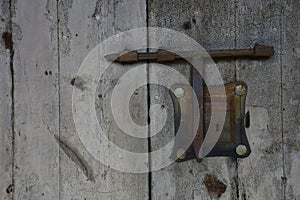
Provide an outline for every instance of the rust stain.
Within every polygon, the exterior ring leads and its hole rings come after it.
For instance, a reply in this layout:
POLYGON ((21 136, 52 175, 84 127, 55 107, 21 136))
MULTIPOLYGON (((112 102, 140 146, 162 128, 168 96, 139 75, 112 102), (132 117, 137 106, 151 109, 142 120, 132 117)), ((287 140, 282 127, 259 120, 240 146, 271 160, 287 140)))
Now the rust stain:
POLYGON ((226 191, 227 187, 227 185, 222 182, 223 181, 218 180, 216 176, 210 174, 206 174, 205 177, 204 182, 208 192, 210 196, 214 197, 215 198, 220 198, 225 191, 226 191))
POLYGON ((82 155, 80 155, 78 151, 74 148, 70 147, 72 146, 66 143, 66 142, 61 140, 58 136, 54 135, 55 138, 58 143, 62 149, 71 160, 78 165, 88 179, 89 180, 93 182, 95 182, 95 178, 94 177, 92 168, 88 165, 88 162, 84 159, 82 155))

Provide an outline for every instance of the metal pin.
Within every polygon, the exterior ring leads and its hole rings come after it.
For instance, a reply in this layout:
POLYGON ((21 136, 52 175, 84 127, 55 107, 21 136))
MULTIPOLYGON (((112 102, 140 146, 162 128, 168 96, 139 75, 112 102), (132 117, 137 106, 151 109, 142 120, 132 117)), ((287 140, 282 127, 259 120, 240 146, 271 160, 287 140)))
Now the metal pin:
POLYGON ((245 155, 247 152, 247 147, 246 146, 241 144, 242 145, 238 145, 236 148, 236 153, 241 156, 245 155))
POLYGON ((247 90, 244 86, 240 85, 237 85, 235 88, 235 93, 240 96, 241 96, 245 95, 247 90))
POLYGON ((178 98, 182 98, 185 94, 185 92, 183 88, 179 87, 174 90, 174 95, 178 98))

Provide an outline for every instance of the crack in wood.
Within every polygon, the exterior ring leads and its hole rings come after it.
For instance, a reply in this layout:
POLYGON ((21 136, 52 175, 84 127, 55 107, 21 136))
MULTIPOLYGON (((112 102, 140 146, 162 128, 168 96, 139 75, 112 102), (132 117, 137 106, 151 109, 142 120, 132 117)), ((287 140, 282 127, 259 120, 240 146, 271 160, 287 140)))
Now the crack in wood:
POLYGON ((83 157, 83 156, 79 154, 78 150, 73 147, 65 141, 62 141, 58 136, 54 135, 55 138, 59 145, 68 157, 75 163, 76 163, 83 172, 88 179, 87 180, 94 182, 95 182, 95 179, 93 171, 91 167, 88 163, 83 157))

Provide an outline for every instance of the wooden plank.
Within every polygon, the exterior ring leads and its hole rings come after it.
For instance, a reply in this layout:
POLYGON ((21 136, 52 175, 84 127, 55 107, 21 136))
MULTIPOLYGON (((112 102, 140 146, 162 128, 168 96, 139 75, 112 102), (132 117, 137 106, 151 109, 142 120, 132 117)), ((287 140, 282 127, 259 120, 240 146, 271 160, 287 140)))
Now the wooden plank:
MULTIPOLYGON (((205 49, 224 48, 235 48, 234 40, 235 34, 234 1, 223 2, 219 1, 210 2, 204 1, 175 1, 158 1, 154 0, 148 4, 149 16, 149 25, 174 29, 182 32, 190 36, 200 43, 205 49)), ((236 167, 236 163, 229 158, 217 157, 219 158, 205 158, 200 165, 194 160, 181 163, 175 163, 161 170, 152 173, 151 195, 152 199, 213 199, 217 198, 226 199, 237 199, 236 167), (222 187, 213 187, 216 185, 222 185, 222 187)), ((163 105, 168 114, 167 122, 161 132, 151 139, 151 143, 152 151, 165 145, 167 141, 174 137, 174 129, 172 103, 169 93, 165 88, 157 86, 150 86, 151 105, 158 103, 163 105)), ((231 60, 219 62, 217 64, 225 83, 235 81, 235 63, 231 60)), ((171 64, 171 66, 182 73, 186 78, 190 79, 190 71, 186 64, 171 64)), ((161 72, 159 71, 150 71, 149 77, 154 81, 161 72)), ((213 75, 209 68, 205 68, 204 73, 207 78, 213 75)), ((181 41, 169 39, 179 45, 181 41)), ((182 43, 182 47, 186 47, 187 44, 182 43)))
POLYGON ((59 190, 58 183, 59 173, 58 152, 59 148, 53 135, 58 134, 59 107, 58 90, 58 79, 56 27, 56 2, 43 0, 30 1, 19 1, 11 5, 14 13, 13 20, 14 47, 15 53, 13 66, 15 75, 14 76, 15 96, 14 100, 15 110, 15 148, 14 173, 15 178, 14 199, 58 199, 59 190))
MULTIPOLYGON (((84 59, 91 50, 107 38, 119 32, 134 28, 146 26, 146 5, 145 1, 141 1, 134 3, 131 1, 107 1, 95 0, 83 3, 80 1, 59 1, 59 19, 60 23, 59 27, 60 49, 60 103, 61 107, 60 112, 61 117, 60 128, 61 132, 60 139, 68 144, 69 147, 76 150, 79 162, 70 159, 65 150, 61 148, 60 155, 60 199, 148 199, 148 174, 133 174, 118 171, 106 166, 95 159, 86 149, 81 142, 76 131, 72 111, 72 91, 81 89, 79 83, 80 79, 77 75, 78 70, 84 59), (80 166, 81 160, 90 170, 89 174, 82 170, 80 166)), ((130 151, 147 152, 148 150, 147 140, 138 140, 129 137, 122 133, 117 127, 109 112, 110 110, 110 96, 120 77, 132 67, 115 66, 108 69, 98 87, 96 97, 96 109, 97 115, 101 117, 100 124, 105 126, 109 131, 107 135, 115 144, 122 148, 130 151)), ((134 120, 140 124, 146 123, 147 119, 147 92, 146 88, 140 88, 135 94, 131 101, 137 115, 133 115, 134 120)), ((132 48, 132 44, 124 41, 122 48, 117 50, 121 52, 132 48)), ((146 44, 146 35, 140 35, 142 41, 146 44)))
POLYGON ((12 48, 11 43, 12 36, 11 38, 10 22, 9 1, 1 1, 0 4, 1 9, 0 10, 1 19, 0 24, 0 32, 2 39, 0 46, 0 78, 1 82, 0 87, 0 161, 0 199, 11 199, 13 190, 12 179, 12 159, 13 155, 12 142, 12 122, 11 118, 12 108, 12 94, 11 96, 12 84, 11 77, 12 77, 10 65, 11 63, 12 48))
POLYGON ((283 186, 283 163, 281 115, 281 69, 282 65, 281 60, 281 32, 283 31, 282 16, 282 10, 286 8, 283 1, 274 1, 270 2, 264 1, 255 1, 255 3, 248 1, 237 1, 237 14, 236 18, 237 22, 237 47, 251 46, 257 43, 274 46, 276 54, 270 59, 257 61, 253 60, 243 60, 237 61, 237 77, 248 84, 247 105, 250 111, 250 128, 246 130, 252 152, 249 157, 238 161, 239 193, 240 199, 284 199, 283 186))
POLYGON ((300 67, 299 69, 300 61, 300 37, 299 39, 300 26, 299 22, 300 18, 300 12, 299 14, 300 5, 300 1, 286 1, 284 9, 282 12, 281 24, 282 26, 281 30, 282 60, 282 105, 283 131, 284 141, 283 145, 284 155, 284 174, 282 178, 284 186, 285 199, 300 199, 300 172, 299 168, 300 164, 300 115, 299 111, 300 99, 300 67))
MULTIPOLYGON (((60 61, 58 66, 56 1, 19 1, 15 3, 1 0, 1 12, 0 33, 9 32, 0 44, 0 74, 2 82, 0 88, 0 178, 0 199, 98 199, 147 199, 149 191, 148 184, 148 174, 130 174, 118 172, 99 163, 85 150, 76 133, 72 115, 72 90, 77 87, 75 77, 80 64, 87 54, 99 43, 112 34, 132 28, 146 25, 146 1, 133 5, 131 1, 115 2, 95 0, 84 4, 79 1, 59 1, 60 37, 59 51, 60 61), (10 66, 11 51, 8 45, 11 28, 14 40, 13 81, 10 66), (12 102, 15 110, 15 122, 11 121, 12 102), (10 28, 9 9, 13 15, 13 22, 10 28), (14 84, 14 103, 12 99, 12 80, 14 84), (12 127, 15 127, 15 141, 12 140, 13 132, 12 127), (15 189, 12 181, 14 175, 15 189), (15 142, 15 150, 11 147, 15 142)), ((208 49, 252 46, 255 42, 275 46, 276 55, 268 60, 256 61, 250 60, 217 62, 226 83, 237 80, 245 81, 249 87, 247 104, 250 111, 251 125, 247 132, 252 151, 250 158, 238 160, 238 173, 235 161, 225 158, 205 158, 201 164, 192 161, 177 163, 151 174, 151 199, 215 199, 220 195, 222 199, 300 199, 299 180, 299 94, 299 11, 300 6, 298 1, 258 1, 252 2, 244 1, 213 2, 159 1, 149 1, 149 25, 172 28, 183 32, 193 37, 208 49), (226 186, 226 191, 206 186, 209 181, 226 186)), ((111 90, 120 76, 132 67, 112 68, 107 72, 104 82, 99 86, 99 112, 107 110, 111 90), (108 91, 107 96, 103 96, 103 91, 108 91)), ((123 148, 134 151, 147 151, 147 142, 140 140, 133 140, 121 134, 113 123, 109 136, 117 144, 123 148)), ((144 124, 147 118, 145 109, 147 94, 145 87, 138 90, 132 100, 133 115, 137 123, 144 124)), ((172 115, 171 102, 168 91, 158 86, 151 86, 150 96, 151 104, 162 103, 170 116, 172 115)), ((159 148, 172 137, 174 126, 172 116, 161 133, 151 139, 152 150, 159 148)), ((189 78, 190 70, 182 63, 170 65, 189 78)), ((150 80, 155 80, 160 71, 151 71, 150 80)), ((206 70, 206 75, 210 76, 210 71, 206 70)))

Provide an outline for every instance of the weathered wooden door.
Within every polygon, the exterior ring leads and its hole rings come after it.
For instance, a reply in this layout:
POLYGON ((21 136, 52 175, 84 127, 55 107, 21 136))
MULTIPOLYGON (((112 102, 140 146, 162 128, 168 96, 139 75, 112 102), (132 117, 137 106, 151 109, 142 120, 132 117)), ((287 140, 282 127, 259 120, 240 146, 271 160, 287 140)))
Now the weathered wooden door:
MULTIPOLYGON (((89 1, 61 0, 0 0, 1 10, 0 31, 2 38, 0 45, 0 175, 0 199, 181 199, 300 199, 300 124, 299 120, 300 86, 300 70, 299 66, 300 48, 300 2, 296 0, 292 1, 231 0, 227 1, 149 0, 93 0, 89 1), (247 158, 236 160, 224 157, 206 158, 200 164, 193 160, 180 163, 174 163, 160 170, 146 173, 131 173, 121 172, 98 162, 86 149, 80 140, 74 124, 72 109, 72 90, 86 90, 84 80, 77 76, 80 65, 92 49, 111 36, 124 31, 148 26, 169 28, 186 34, 194 39, 206 49, 239 48, 252 46, 256 43, 275 46, 275 55, 269 60, 226 60, 216 62, 225 83, 244 80, 248 85, 247 108, 250 112, 250 126, 247 130, 247 136, 253 153, 247 158)), ((149 139, 132 138, 122 134, 105 111, 111 106, 108 102, 113 88, 120 83, 119 78, 133 67, 117 65, 108 69, 99 84, 95 108, 99 114, 100 122, 109 130, 107 135, 109 139, 122 148, 136 152, 148 152, 159 148, 174 135, 173 107, 169 92, 163 87, 156 85, 141 87, 134 92, 130 105, 132 118, 139 125, 147 125, 150 105, 159 103, 161 107, 169 116, 161 132, 149 139)), ((162 71, 151 70, 151 66, 145 62, 141 76, 154 82, 162 71)), ((190 67, 184 63, 173 63, 169 65, 182 73, 186 78, 190 78, 190 67)), ((150 38, 146 33, 138 36, 142 48, 155 42, 155 38, 150 38)), ((133 44, 124 41, 121 51, 130 50, 133 44)), ((206 76, 210 75, 209 69, 203 69, 206 76)), ((154 129, 150 125, 149 134, 154 129)))

